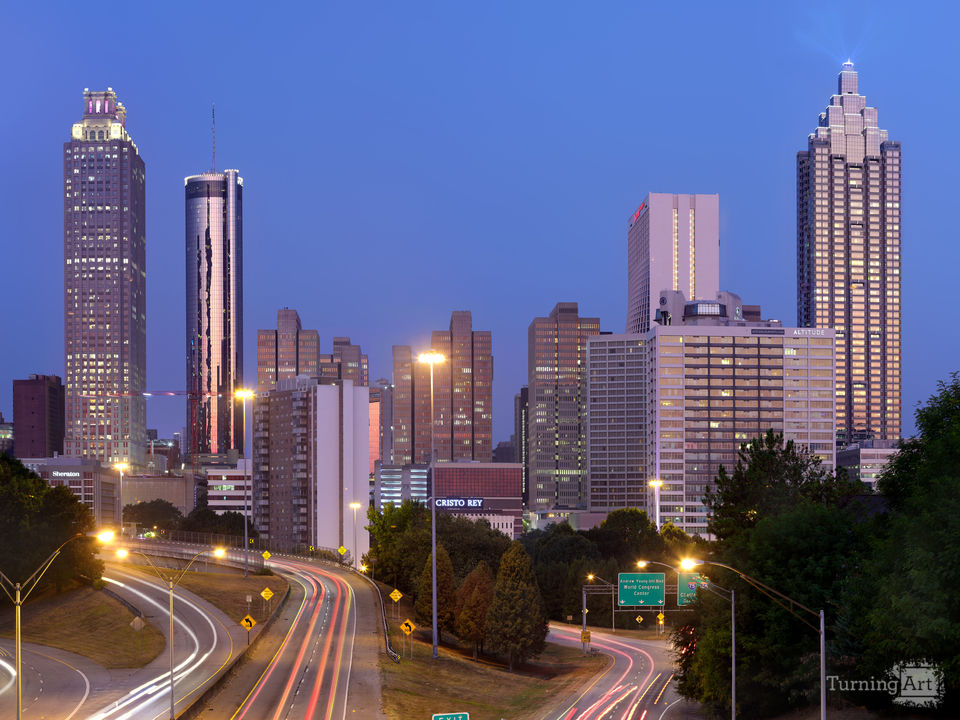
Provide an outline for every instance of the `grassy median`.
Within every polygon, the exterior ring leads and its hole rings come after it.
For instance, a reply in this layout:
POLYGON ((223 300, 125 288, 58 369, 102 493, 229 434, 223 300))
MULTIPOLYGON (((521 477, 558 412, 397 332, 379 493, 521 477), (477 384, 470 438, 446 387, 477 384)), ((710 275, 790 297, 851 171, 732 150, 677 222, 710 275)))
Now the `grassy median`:
POLYGON ((402 601, 398 620, 393 619, 393 608, 388 608, 391 642, 399 653, 402 637, 408 651, 400 664, 383 661, 383 702, 385 714, 392 720, 426 717, 443 712, 469 712, 472 720, 499 720, 506 717, 516 720, 543 718, 543 710, 583 685, 606 665, 608 659, 601 655, 584 657, 579 649, 550 644, 542 655, 510 674, 497 658, 482 657, 479 662, 473 661, 471 649, 441 645, 439 660, 432 660, 432 639, 419 629, 411 637, 413 658, 409 658, 411 641, 400 631, 400 622, 412 615, 412 608, 402 601))
MULTIPOLYGON (((24 642, 55 647, 84 656, 106 668, 130 668, 143 666, 158 656, 165 646, 164 636, 152 625, 144 619, 142 629, 138 631, 131 626, 135 616, 124 605, 105 593, 88 587, 82 587, 59 595, 53 594, 47 595, 25 605, 22 610, 22 629, 24 642)), ((14 613, 12 607, 6 607, 0 615, 0 636, 14 637, 14 613)))

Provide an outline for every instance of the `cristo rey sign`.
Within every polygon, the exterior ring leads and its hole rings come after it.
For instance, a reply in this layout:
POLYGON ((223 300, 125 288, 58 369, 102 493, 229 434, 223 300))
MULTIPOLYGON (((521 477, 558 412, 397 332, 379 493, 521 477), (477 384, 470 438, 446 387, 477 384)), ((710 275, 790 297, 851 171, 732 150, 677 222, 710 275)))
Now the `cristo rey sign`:
POLYGON ((483 498, 464 498, 449 497, 445 498, 437 498, 435 501, 437 508, 454 509, 465 509, 478 510, 483 509, 483 498))

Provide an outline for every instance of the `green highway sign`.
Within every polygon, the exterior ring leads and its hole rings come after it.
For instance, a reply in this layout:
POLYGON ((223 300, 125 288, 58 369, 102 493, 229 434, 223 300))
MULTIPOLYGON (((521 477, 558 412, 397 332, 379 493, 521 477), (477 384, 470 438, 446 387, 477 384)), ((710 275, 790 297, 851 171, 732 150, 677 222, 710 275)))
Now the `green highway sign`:
POLYGON ((698 587, 707 587, 708 583, 707 579, 696 572, 682 572, 678 574, 678 606, 688 605, 692 603, 696 597, 698 587))
POLYGON ((457 713, 432 714, 432 720, 469 720, 469 713, 465 712, 461 712, 457 713))
POLYGON ((656 606, 665 604, 665 573, 620 573, 618 577, 618 604, 622 606, 656 606))

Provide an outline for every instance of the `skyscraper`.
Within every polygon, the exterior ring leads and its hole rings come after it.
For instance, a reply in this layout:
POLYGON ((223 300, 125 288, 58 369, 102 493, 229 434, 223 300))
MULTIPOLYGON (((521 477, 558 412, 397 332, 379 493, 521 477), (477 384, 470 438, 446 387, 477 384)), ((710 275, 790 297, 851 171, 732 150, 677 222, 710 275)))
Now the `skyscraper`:
POLYGON ((53 375, 41 375, 33 374, 27 379, 13 381, 14 426, 17 440, 15 450, 18 457, 38 458, 49 457, 63 453, 64 439, 64 420, 65 398, 64 387, 60 377, 53 375))
POLYGON ((327 379, 350 379, 358 386, 369 386, 369 378, 368 356, 362 353, 360 346, 352 344, 349 337, 333 337, 333 352, 328 355, 319 355, 320 377, 327 379))
POLYGON ((195 453, 224 453, 231 449, 243 447, 242 404, 234 401, 234 391, 243 385, 242 202, 243 180, 235 169, 219 173, 211 172, 185 178, 186 276, 186 380, 189 399, 187 406, 187 428, 190 435, 191 451, 195 453))
POLYGON ((492 461, 492 393, 493 363, 491 331, 473 331, 471 311, 453 311, 449 330, 432 332, 431 349, 443 354, 446 360, 434 367, 434 421, 432 437, 430 421, 431 410, 429 365, 415 361, 416 355, 409 346, 393 346, 394 370, 394 464, 429 463, 432 442, 439 460, 463 460, 492 461))
POLYGON ((897 440, 901 431, 900 294, 900 143, 888 141, 888 132, 879 128, 877 109, 867 106, 865 97, 858 93, 858 77, 851 62, 844 63, 838 78, 838 90, 821 116, 815 132, 809 135, 807 150, 797 153, 797 246, 798 326, 835 329, 836 349, 836 414, 838 441, 841 445, 866 439, 897 440))
POLYGON ((588 338, 600 332, 600 319, 580 317, 577 303, 559 302, 547 317, 534 318, 528 329, 528 452, 529 472, 528 505, 532 510, 573 509, 586 507, 588 501, 586 431, 587 395, 586 357, 588 338))
POLYGON ((146 365, 145 165, 125 126, 126 110, 110 87, 105 92, 85 89, 82 120, 72 126, 71 137, 64 145, 64 265, 65 455, 94 458, 106 463, 127 462, 135 466, 144 464, 146 413, 144 396, 146 365))
POLYGON ((271 389, 278 381, 296 378, 299 374, 317 378, 319 371, 319 336, 317 331, 302 329, 300 318, 296 310, 284 308, 277 311, 277 330, 258 330, 257 339, 257 390, 261 392, 271 389))
POLYGON ((659 293, 664 290, 683 291, 687 297, 714 297, 719 289, 719 222, 718 195, 650 193, 631 217, 628 233, 628 303, 626 329, 627 333, 642 333, 648 331, 655 314, 659 293))

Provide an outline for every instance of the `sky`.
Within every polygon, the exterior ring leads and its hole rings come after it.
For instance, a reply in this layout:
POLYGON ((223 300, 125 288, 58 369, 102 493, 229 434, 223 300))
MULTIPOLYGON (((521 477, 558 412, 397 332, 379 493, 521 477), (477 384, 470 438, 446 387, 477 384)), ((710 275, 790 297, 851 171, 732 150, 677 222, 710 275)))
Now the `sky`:
MULTIPOLYGON (((493 331, 495 442, 513 433, 512 398, 527 379, 527 325, 561 301, 578 301, 582 315, 600 317, 603 330, 624 331, 628 219, 648 192, 720 193, 721 285, 789 325, 796 320, 796 157, 835 90, 840 64, 850 58, 860 74, 860 90, 903 152, 902 228, 903 408, 905 435, 914 432, 913 412, 958 365, 960 334, 943 312, 960 264, 954 207, 960 146, 955 140, 960 52, 955 36, 960 4, 849 3, 427 2, 224 3, 162 2, 89 7, 78 3, 15 3, 4 9, 0 63, 7 69, 0 125, 0 259, 4 313, 0 357, 0 413, 12 417, 12 380, 36 373, 63 375, 62 153, 72 125, 81 118, 83 90, 113 88, 128 110, 127 126, 147 166, 147 389, 182 390, 185 386, 184 177, 210 169, 211 105, 215 103, 217 168, 238 168, 244 180, 244 347, 247 379, 254 383, 256 329, 275 327, 276 309, 290 306, 331 347, 333 335, 347 335, 370 356, 370 378, 390 377, 392 344, 427 348, 431 330, 447 328, 451 310, 472 310, 475 329, 493 331)), ((185 423, 182 398, 149 399, 148 424, 167 437, 185 423)))

